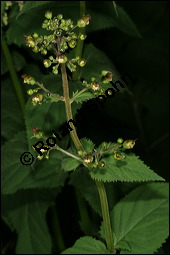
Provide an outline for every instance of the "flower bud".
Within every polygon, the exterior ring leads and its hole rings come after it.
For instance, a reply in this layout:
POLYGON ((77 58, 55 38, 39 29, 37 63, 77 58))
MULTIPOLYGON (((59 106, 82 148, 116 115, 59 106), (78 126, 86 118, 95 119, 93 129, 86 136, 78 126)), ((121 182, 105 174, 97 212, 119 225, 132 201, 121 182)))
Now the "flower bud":
POLYGON ((52 12, 48 10, 48 11, 45 12, 45 16, 47 19, 51 19, 52 17, 52 12))
POLYGON ((70 48, 74 48, 76 45, 78 43, 74 40, 72 40, 68 42, 68 44, 70 48))
POLYGON ((84 27, 89 24, 89 19, 90 21, 91 17, 90 15, 85 15, 87 16, 84 16, 77 21, 77 26, 81 28, 82 27, 84 27))
POLYGON ((30 90, 27 90, 27 94, 29 95, 33 95, 34 91, 32 89, 28 89, 30 90))
POLYGON ((25 36, 27 46, 33 48, 35 47, 35 41, 32 37, 31 35, 27 35, 29 36, 25 36))
POLYGON ((38 53, 39 52, 39 48, 40 47, 36 46, 32 49, 33 52, 38 53))
POLYGON ((125 140, 123 144, 123 147, 126 149, 132 149, 133 148, 135 144, 135 140, 125 140))
POLYGON ((108 72, 109 71, 103 70, 102 72, 102 76, 106 76, 108 72))
POLYGON ((57 75, 58 73, 58 65, 52 67, 53 71, 52 70, 53 74, 57 75))
POLYGON ((47 54, 47 50, 45 49, 44 48, 41 52, 42 55, 46 55, 47 54))
POLYGON ((85 40, 87 36, 84 34, 80 34, 79 36, 80 40, 85 40))
POLYGON ((65 55, 61 55, 56 58, 56 59, 58 62, 59 63, 66 63, 67 61, 67 57, 65 55))
POLYGON ((63 15, 62 14, 58 14, 57 17, 57 19, 61 20, 63 17, 63 15))
POLYGON ((123 144, 121 143, 123 143, 123 138, 119 138, 117 139, 117 143, 123 144))
POLYGON ((46 68, 50 67, 51 65, 51 61, 49 59, 45 59, 44 61, 43 59, 43 63, 46 68))
POLYGON ((34 39, 37 39, 38 38, 38 34, 37 33, 33 33, 33 35, 32 35, 34 39))
POLYGON ((38 160, 42 160, 44 156, 45 155, 40 156, 42 155, 38 154, 37 157, 38 160))
POLYGON ((99 167, 103 168, 104 166, 105 168, 105 164, 102 160, 100 163, 99 161, 99 167))
POLYGON ((77 152, 79 156, 84 156, 84 152, 82 150, 78 150, 77 152))
POLYGON ((102 82, 105 84, 110 83, 108 82, 112 81, 112 77, 114 75, 110 72, 109 71, 105 77, 104 75, 102 82))
POLYGON ((78 64, 81 68, 82 67, 86 64, 86 60, 85 59, 82 59, 78 60, 78 64))

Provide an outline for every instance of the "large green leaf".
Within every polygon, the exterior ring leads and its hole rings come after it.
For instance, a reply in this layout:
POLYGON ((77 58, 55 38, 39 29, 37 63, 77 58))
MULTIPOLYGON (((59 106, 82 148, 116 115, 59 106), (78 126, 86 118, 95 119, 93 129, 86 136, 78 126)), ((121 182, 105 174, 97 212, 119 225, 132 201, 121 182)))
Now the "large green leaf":
POLYGON ((62 162, 62 169, 66 170, 64 171, 68 171, 75 170, 81 163, 81 162, 73 158, 67 157, 63 159, 62 162))
POLYGON ((25 2, 21 12, 20 12, 16 18, 17 18, 22 15, 26 13, 34 11, 34 10, 37 11, 36 7, 37 9, 37 7, 41 7, 50 3, 52 1, 28 1, 26 2, 25 2))
POLYGON ((54 191, 36 189, 34 190, 20 191, 14 194, 4 196, 2 200, 3 204, 3 210, 2 217, 8 217, 8 221, 7 223, 10 227, 9 221, 16 230, 18 235, 16 247, 16 254, 51 254, 51 239, 47 225, 46 220, 46 212, 48 208, 52 203, 54 199, 54 195, 51 193, 56 194, 56 192, 54 191))
MULTIPOLYGON (((113 74, 113 81, 116 81, 120 79, 120 76, 116 68, 111 60, 109 59, 105 53, 98 49, 92 44, 88 45, 85 45, 83 56, 87 61, 86 65, 83 68, 80 76, 86 80, 88 80, 92 77, 96 77, 96 78, 100 76, 102 70, 107 70, 112 72, 113 74)), ((110 86, 111 88, 111 85, 110 86)))
MULTIPOLYGON (((7 31, 7 38, 9 44, 14 43, 20 46, 24 43, 24 33, 30 34, 34 32, 40 33, 44 33, 45 30, 41 28, 41 24, 44 19, 44 14, 46 10, 53 10, 53 16, 55 16, 59 13, 63 14, 64 18, 70 18, 74 20, 75 24, 80 17, 80 9, 79 2, 73 1, 56 1, 58 2, 50 1, 29 1, 24 4, 22 11, 18 13, 18 11, 13 15, 9 21, 10 26, 7 31), (34 21, 36 18, 36 24, 34 21)), ((115 13, 112 1, 102 1, 97 4, 91 0, 90 2, 86 2, 86 13, 90 14, 92 18, 91 17, 90 23, 87 27, 87 32, 91 32, 97 30, 105 29, 111 27, 118 27, 120 30, 133 36, 140 36, 140 35, 135 25, 131 19, 128 15, 122 8, 117 5, 118 17, 115 13)))
MULTIPOLYGON (((29 152, 25 132, 20 132, 13 140, 6 143, 2 148, 2 194, 10 194, 15 192, 20 189, 37 188, 61 187, 64 183, 67 176, 66 172, 61 169, 61 160, 63 156, 62 152, 55 151, 50 154, 50 159, 48 160, 43 159, 42 161, 36 160, 34 165, 23 165, 20 160, 21 156, 24 152, 29 152)), ((33 156, 35 161, 35 153, 33 154, 34 151, 30 151, 33 156)))
POLYGON ((2 106, 1 114, 2 114, 1 118, 2 122, 1 128, 1 134, 5 139, 10 140, 16 134, 24 128, 24 121, 20 107, 15 93, 14 89, 12 85, 12 81, 8 78, 4 80, 3 79, 1 87, 2 86, 1 90, 2 94, 1 100, 2 100, 1 106, 2 106))
MULTIPOLYGON (((21 55, 18 51, 14 50, 12 51, 11 52, 11 56, 14 63, 15 69, 16 71, 20 71, 25 65, 26 63, 24 58, 23 55, 21 55)), ((9 69, 7 63, 3 52, 2 51, 1 62, 1 75, 5 74, 9 69)))
POLYGON ((60 254, 111 254, 106 248, 104 244, 102 242, 91 237, 85 236, 86 237, 82 237, 78 240, 76 242, 73 246, 73 247, 67 249, 60 254))
POLYGON ((152 254, 158 249, 168 236, 168 221, 169 217, 168 210, 168 196, 169 198, 168 189, 168 183, 152 183, 143 185, 135 189, 127 195, 118 203, 116 205, 112 211, 110 216, 114 234, 114 243, 116 248, 121 249, 120 254, 152 254))
MULTIPOLYGON (((101 207, 98 190, 97 189, 96 183, 92 179, 89 174, 88 170, 84 168, 79 168, 81 169, 77 169, 74 173, 73 171, 70 176, 70 180, 69 184, 70 184, 76 187, 76 188, 87 201, 94 210, 96 212, 101 216, 102 216, 101 207)), ((121 193, 119 189, 119 186, 115 183, 105 183, 105 187, 107 194, 108 202, 110 211, 112 209, 114 205, 119 199, 119 194, 121 193)))
POLYGON ((91 177, 96 180, 101 181, 107 182, 114 181, 133 182, 152 181, 156 180, 160 181, 164 181, 164 179, 158 175, 153 171, 139 159, 139 157, 131 153, 130 155, 126 155, 126 159, 117 161, 113 156, 106 157, 108 158, 103 158, 102 160, 105 164, 106 165, 102 168, 97 168, 91 171, 90 172, 91 177))
MULTIPOLYGON (((113 10, 114 23, 117 28, 123 32, 132 36, 141 37, 142 37, 137 28, 135 24, 130 17, 126 11, 116 3, 116 8, 114 12, 113 10)), ((114 4, 113 5, 114 7, 114 4)))

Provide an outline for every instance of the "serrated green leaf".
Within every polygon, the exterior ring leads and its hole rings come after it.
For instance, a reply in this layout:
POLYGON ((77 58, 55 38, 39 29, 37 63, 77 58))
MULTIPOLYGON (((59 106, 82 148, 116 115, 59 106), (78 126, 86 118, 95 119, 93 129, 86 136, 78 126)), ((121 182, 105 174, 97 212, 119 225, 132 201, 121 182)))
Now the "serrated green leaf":
MULTIPOLYGON (((81 194, 87 201, 94 210, 96 212, 101 216, 102 216, 100 199, 99 200, 99 195, 96 184, 95 183, 90 176, 88 170, 84 168, 79 168, 81 169, 77 169, 74 173, 73 171, 70 176, 70 180, 69 184, 72 185, 78 189, 81 194)), ((105 186, 110 211, 112 209, 115 203, 116 203, 119 196, 118 196, 117 192, 119 189, 116 183, 106 183, 105 186)))
POLYGON ((106 165, 102 168, 97 168, 91 171, 90 172, 91 177, 96 180, 100 181, 109 182, 113 181, 132 182, 136 182, 153 181, 157 180, 158 181, 164 181, 164 179, 158 175, 140 160, 139 157, 133 154, 129 154, 131 155, 126 155, 126 159, 122 160, 117 160, 112 156, 106 157, 108 158, 103 158, 102 160, 105 164, 106 165))
POLYGON ((40 161, 35 160, 36 157, 34 152, 34 156, 35 164, 30 166, 23 165, 20 160, 21 155, 25 152, 28 152, 28 145, 25 132, 20 132, 13 140, 6 143, 2 148, 2 194, 10 194, 15 192, 20 189, 37 188, 61 187, 64 183, 67 176, 67 173, 61 170, 61 160, 63 156, 62 152, 54 151, 50 155, 49 161, 44 159, 40 161))
POLYGON ((52 1, 28 1, 24 3, 22 10, 17 16, 16 18, 17 18, 22 15, 26 13, 34 10, 35 8, 43 6, 48 4, 52 1))
MULTIPOLYGON (((114 23, 117 28, 123 32, 132 36, 134 36, 142 38, 142 37, 135 24, 125 10, 116 3, 116 12, 113 12, 114 23)), ((115 7, 113 3, 114 8, 115 10, 115 7)))
POLYGON ((83 147, 87 153, 91 153, 93 150, 95 145, 94 144, 91 140, 86 138, 84 138, 80 139, 81 142, 83 147))
POLYGON ((66 170, 64 171, 68 171, 75 170, 81 163, 81 162, 73 158, 67 157, 63 159, 62 162, 62 169, 66 170))
POLYGON ((78 103, 80 103, 84 101, 86 101, 95 97, 92 93, 88 92, 84 92, 86 93, 83 93, 77 96, 74 101, 78 103))
POLYGON ((76 242, 73 246, 73 247, 67 249, 60 254, 111 254, 106 248, 104 244, 104 243, 91 237, 85 236, 86 237, 82 237, 78 240, 76 242))
MULTIPOLYGON (((168 183, 148 183, 150 184, 145 184, 135 189, 127 195, 118 203, 116 205, 112 211, 110 216, 113 229, 114 233, 114 239, 115 247, 121 250, 120 254, 152 254, 158 249, 168 236, 169 231, 168 228, 168 222, 169 218, 168 207, 169 209, 168 202, 169 195, 168 193, 169 187, 168 183)), ((102 236, 104 233, 102 231, 102 236)))
MULTIPOLYGON (((12 51, 11 54, 13 56, 11 56, 13 60, 16 71, 20 71, 25 65, 26 63, 24 58, 20 53, 16 51, 12 51)), ((5 74, 9 69, 8 70, 8 65, 7 65, 5 57, 3 52, 2 51, 1 64, 1 75, 5 74)))
MULTIPOLYGON (((3 201, 3 206, 7 207, 5 212, 2 213, 9 218, 11 223, 16 230, 18 235, 16 247, 16 254, 50 254, 52 245, 51 239, 46 221, 46 212, 48 208, 54 200, 54 196, 52 195, 52 191, 48 190, 40 190, 36 189, 34 190, 20 191, 12 195, 4 196, 3 201)), ((53 189, 53 193, 56 194, 56 193, 53 189)))
POLYGON ((12 81, 10 79, 6 78, 6 79, 2 81, 2 86, 1 90, 2 94, 1 100, 2 98, 2 104, 1 102, 2 109, 1 114, 2 112, 2 116, 1 134, 4 138, 8 140, 10 139, 20 131, 23 130, 24 126, 24 121, 22 113, 17 99, 16 94, 12 85, 12 81))
POLYGON ((113 81, 116 81, 121 79, 121 78, 116 68, 111 60, 107 57, 105 53, 98 49, 92 44, 88 44, 90 45, 85 45, 84 50, 83 59, 84 57, 87 61, 86 65, 84 66, 82 70, 81 77, 86 80, 90 80, 91 77, 99 77, 101 74, 102 70, 107 70, 112 72, 113 74, 113 81))
POLYGON ((115 1, 113 1, 113 4, 115 12, 118 18, 117 6, 115 1))

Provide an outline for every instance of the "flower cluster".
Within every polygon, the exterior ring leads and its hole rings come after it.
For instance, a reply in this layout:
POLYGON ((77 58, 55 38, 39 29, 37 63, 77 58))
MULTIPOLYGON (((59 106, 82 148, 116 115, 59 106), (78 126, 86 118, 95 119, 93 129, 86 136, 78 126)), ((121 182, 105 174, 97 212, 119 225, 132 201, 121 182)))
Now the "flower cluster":
POLYGON ((95 96, 101 95, 105 95, 105 90, 102 85, 110 83, 112 80, 112 76, 113 76, 112 72, 104 70, 101 73, 101 74, 98 78, 92 77, 90 82, 88 84, 88 82, 84 80, 82 83, 85 87, 90 88, 92 92, 95 96))
POLYGON ((125 154, 122 152, 127 149, 131 149, 134 147, 135 143, 136 140, 125 140, 124 142, 122 138, 118 138, 116 143, 111 143, 103 142, 98 148, 92 152, 87 154, 86 152, 80 150, 76 153, 83 159, 84 162, 88 167, 93 168, 99 167, 101 168, 105 167, 105 163, 102 160, 104 156, 109 155, 113 155, 113 157, 117 160, 122 160, 126 158, 125 154))
POLYGON ((83 40, 87 37, 83 33, 78 34, 73 31, 76 27, 84 27, 89 24, 90 16, 88 15, 84 16, 78 20, 76 26, 71 19, 64 19, 62 14, 58 14, 55 18, 51 11, 46 11, 45 15, 45 19, 42 24, 42 28, 52 31, 52 34, 42 36, 35 33, 31 35, 25 35, 26 43, 28 47, 32 48, 33 52, 37 53, 39 52, 43 55, 47 55, 48 51, 49 51, 55 54, 55 56, 50 55, 48 58, 44 59, 43 63, 46 68, 50 67, 52 64, 52 71, 54 74, 58 74, 58 68, 60 64, 65 63, 71 72, 75 72, 77 65, 83 67, 86 62, 84 59, 80 59, 79 57, 71 59, 68 59, 66 55, 65 56, 65 51, 70 48, 74 48, 77 44, 78 39, 83 40))

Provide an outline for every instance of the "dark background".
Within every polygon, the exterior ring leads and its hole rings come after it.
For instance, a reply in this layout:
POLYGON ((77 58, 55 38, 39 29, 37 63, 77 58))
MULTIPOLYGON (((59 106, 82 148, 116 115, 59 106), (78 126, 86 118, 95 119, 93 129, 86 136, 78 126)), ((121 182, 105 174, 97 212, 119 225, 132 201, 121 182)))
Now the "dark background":
MULTIPOLYGON (((136 82, 128 85, 129 92, 118 93, 112 98, 108 99, 102 110, 101 108, 92 111, 88 111, 86 105, 88 103, 83 103, 82 109, 79 113, 84 120, 83 124, 78 126, 78 134, 80 137, 86 137, 90 139, 97 145, 104 141, 108 142, 117 140, 118 136, 124 139, 137 139, 134 151, 148 166, 168 181, 169 154, 168 137, 169 139, 168 113, 169 92, 168 79, 168 42, 168 13, 169 6, 167 1, 118 1, 119 5, 123 7, 135 23, 142 37, 141 39, 127 34, 114 27, 109 27, 104 29, 89 31, 85 45, 92 43, 98 48, 103 51, 114 64, 121 75, 127 73, 136 78, 136 82)), ((67 247, 71 246, 78 237, 83 234, 76 219, 80 217, 78 212, 77 203, 71 199, 75 192, 74 188, 66 181, 66 185, 56 199, 56 203, 62 205, 58 210, 61 227, 65 242, 67 247), (63 207, 63 199, 69 206, 69 210, 63 207), (66 219, 71 218, 68 223, 66 219), (71 225, 68 229, 68 227, 71 221, 71 225)), ((27 69, 27 65, 38 64, 41 58, 38 54, 34 54, 22 44, 18 44, 8 38, 10 50, 21 53, 25 60, 25 64, 18 70, 19 78, 23 72, 24 68, 27 69)), ((5 223, 2 220, 2 230, 3 232, 2 243, 4 247, 10 239, 12 241, 7 250, 7 254, 14 254, 14 250, 16 238, 16 234, 11 232, 5 223)), ((102 12, 102 4, 96 7, 96 2, 87 2, 87 8, 98 8, 99 14, 102 12)), ((168 245, 166 242, 157 254, 168 254, 168 245)), ((97 224, 99 221, 99 216, 93 212, 88 208, 89 211, 96 220, 97 224)), ((2 132, 1 140, 3 145, 8 139, 2 132)), ((10 109, 21 118, 18 109, 10 109)), ((5 80, 9 73, 4 72, 1 78, 5 80)), ((23 86, 24 95, 27 101, 28 96, 23 86)), ((47 219, 50 227, 50 217, 47 213, 47 219)), ((8 119, 8 125, 12 125, 12 120, 8 119)), ((2 69, 5 68, 5 62, 2 62, 2 69)), ((5 101, 1 107, 6 107, 5 101)), ((97 22, 103 22, 102 18, 97 22)), ((21 128, 23 128, 24 122, 21 128)), ((42 72, 44 73, 43 67, 42 72)))

